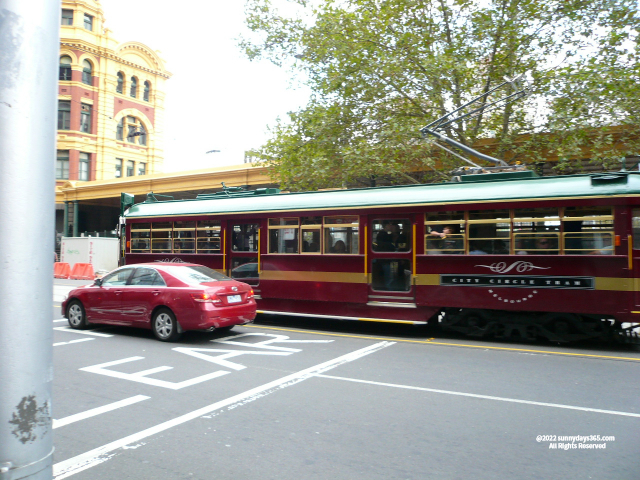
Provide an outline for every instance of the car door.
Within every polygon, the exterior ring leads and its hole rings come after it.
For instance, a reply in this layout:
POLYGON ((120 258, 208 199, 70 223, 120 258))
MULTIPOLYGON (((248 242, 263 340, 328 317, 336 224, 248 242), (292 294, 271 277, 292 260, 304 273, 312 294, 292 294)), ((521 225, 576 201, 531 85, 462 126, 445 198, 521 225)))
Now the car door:
POLYGON ((122 320, 129 325, 141 325, 149 322, 153 309, 167 288, 165 283, 162 277, 156 269, 148 267, 138 267, 135 270, 122 294, 122 320))
POLYGON ((134 269, 130 267, 126 267, 117 270, 103 277, 98 288, 92 294, 91 300, 85 307, 87 314, 88 320, 97 323, 122 324, 121 311, 122 295, 128 280, 134 269))

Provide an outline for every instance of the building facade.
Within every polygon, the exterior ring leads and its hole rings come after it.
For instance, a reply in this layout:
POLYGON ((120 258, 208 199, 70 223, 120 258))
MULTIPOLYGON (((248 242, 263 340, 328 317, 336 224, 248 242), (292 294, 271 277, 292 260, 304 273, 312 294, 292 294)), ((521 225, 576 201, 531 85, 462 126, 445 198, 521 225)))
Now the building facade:
MULTIPOLYGON (((60 40, 56 173, 56 191, 70 182, 77 184, 162 173, 164 159, 162 136, 164 121, 165 83, 171 76, 158 52, 139 42, 119 43, 105 26, 105 17, 99 0, 62 0, 60 40)), ((56 205, 56 225, 57 237, 77 234, 80 224, 104 216, 88 205, 80 206, 75 200, 56 205)))
POLYGON ((58 107, 58 125, 56 171, 57 186, 67 181, 83 181, 104 180, 162 172, 164 156, 161 142, 164 117, 164 83, 171 75, 157 52, 139 42, 118 43, 104 26, 105 18, 99 2, 95 0, 62 0, 58 107))

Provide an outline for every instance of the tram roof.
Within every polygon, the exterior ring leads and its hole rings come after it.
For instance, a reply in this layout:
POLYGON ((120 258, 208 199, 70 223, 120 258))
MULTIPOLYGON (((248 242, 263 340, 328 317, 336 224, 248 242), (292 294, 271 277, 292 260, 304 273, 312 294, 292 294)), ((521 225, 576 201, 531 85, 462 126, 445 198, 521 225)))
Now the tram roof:
POLYGON ((356 189, 292 193, 281 193, 266 195, 224 196, 182 200, 148 201, 133 205, 124 215, 129 218, 215 214, 333 210, 349 208, 366 208, 454 204, 470 204, 500 201, 550 200, 568 198, 585 198, 636 195, 640 195, 640 172, 616 172, 606 174, 541 177, 492 180, 484 179, 474 182, 427 184, 356 189))

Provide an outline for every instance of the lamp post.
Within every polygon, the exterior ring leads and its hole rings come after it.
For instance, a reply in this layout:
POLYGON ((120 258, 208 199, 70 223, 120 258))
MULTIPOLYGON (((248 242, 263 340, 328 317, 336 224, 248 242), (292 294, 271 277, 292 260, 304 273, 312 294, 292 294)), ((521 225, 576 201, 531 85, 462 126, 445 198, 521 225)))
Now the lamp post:
POLYGON ((53 280, 53 265, 51 254, 54 250, 54 195, 56 132, 56 117, 59 51, 60 0, 0 0, 0 133, 0 206, 2 266, 0 270, 0 350, 2 356, 0 370, 0 479, 50 480, 52 476, 52 460, 53 446, 52 421, 53 334, 51 323, 53 280), (16 241, 15 232, 20 232, 20 241, 16 241))

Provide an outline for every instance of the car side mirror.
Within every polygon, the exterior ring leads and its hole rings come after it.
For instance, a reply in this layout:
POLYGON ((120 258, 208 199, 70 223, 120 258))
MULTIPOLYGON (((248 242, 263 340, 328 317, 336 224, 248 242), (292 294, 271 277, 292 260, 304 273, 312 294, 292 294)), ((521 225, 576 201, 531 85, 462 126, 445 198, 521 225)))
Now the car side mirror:
POLYGON ((102 286, 102 279, 100 278, 96 279, 95 278, 94 285, 95 286, 100 286, 98 287, 102 286))

